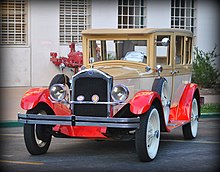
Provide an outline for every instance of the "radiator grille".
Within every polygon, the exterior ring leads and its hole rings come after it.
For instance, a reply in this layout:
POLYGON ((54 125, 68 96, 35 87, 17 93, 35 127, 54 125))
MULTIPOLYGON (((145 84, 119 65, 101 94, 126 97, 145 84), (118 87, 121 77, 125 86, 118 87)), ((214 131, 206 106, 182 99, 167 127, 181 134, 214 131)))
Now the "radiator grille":
MULTIPOLYGON (((82 95, 83 96, 85 97, 84 101, 92 101, 92 96, 94 95, 98 95, 99 97, 99 101, 102 102, 107 102, 108 100, 108 82, 102 78, 83 77, 75 80, 74 91, 74 95, 73 99, 76 101, 78 96, 82 95)), ((73 114, 81 116, 93 116, 106 117, 108 113, 108 105, 89 104, 75 104, 73 107, 73 114)))

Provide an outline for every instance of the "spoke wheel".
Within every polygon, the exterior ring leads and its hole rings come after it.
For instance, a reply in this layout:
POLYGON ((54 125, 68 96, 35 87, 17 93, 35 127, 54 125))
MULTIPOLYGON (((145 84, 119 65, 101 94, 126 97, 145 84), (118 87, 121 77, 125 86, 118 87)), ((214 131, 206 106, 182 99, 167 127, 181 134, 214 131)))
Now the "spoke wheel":
POLYGON ((136 132, 135 145, 136 143, 136 151, 140 161, 149 161, 153 160, 156 156, 159 148, 160 134, 160 120, 158 111, 156 107, 152 106, 147 113, 141 116, 140 119, 140 127, 136 132))
POLYGON ((196 137, 197 136, 198 126, 199 113, 199 109, 198 102, 196 98, 193 98, 192 104, 191 115, 191 119, 190 123, 187 124, 182 127, 184 138, 188 139, 192 139, 196 137))
MULTIPOLYGON (((51 128, 52 127, 47 125, 31 124, 25 124, 24 127, 24 139, 26 147, 29 153, 33 155, 38 155, 43 154, 47 152, 50 145, 51 140, 52 136, 50 132, 51 128)), ((38 115, 44 114, 44 115, 48 114, 48 110, 37 106, 36 108, 27 111, 27 114, 40 114, 38 115)))
POLYGON ((164 81, 162 85, 161 94, 161 98, 164 114, 165 124, 167 125, 169 120, 170 108, 170 95, 168 87, 168 85, 167 81, 164 81))
POLYGON ((168 124, 170 111, 170 107, 171 97, 168 83, 166 79, 164 78, 159 78, 155 79, 152 87, 152 91, 154 91, 158 93, 160 95, 163 108, 164 116, 164 120, 166 125, 168 124))

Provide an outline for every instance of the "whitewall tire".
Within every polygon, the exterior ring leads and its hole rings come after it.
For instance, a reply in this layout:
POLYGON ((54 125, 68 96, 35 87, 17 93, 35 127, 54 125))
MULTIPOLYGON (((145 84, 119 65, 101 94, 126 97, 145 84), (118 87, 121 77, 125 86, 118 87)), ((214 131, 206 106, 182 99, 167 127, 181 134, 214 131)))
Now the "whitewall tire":
POLYGON ((185 139, 192 139, 196 137, 197 135, 198 127, 199 111, 199 107, 198 102, 196 98, 193 98, 191 112, 191 118, 190 123, 187 124, 182 127, 183 133, 185 139))
POLYGON ((142 161, 152 161, 156 156, 159 148, 160 136, 160 119, 158 110, 155 106, 151 106, 147 113, 141 116, 140 117, 140 127, 136 132, 135 142, 137 155, 141 162, 142 161))

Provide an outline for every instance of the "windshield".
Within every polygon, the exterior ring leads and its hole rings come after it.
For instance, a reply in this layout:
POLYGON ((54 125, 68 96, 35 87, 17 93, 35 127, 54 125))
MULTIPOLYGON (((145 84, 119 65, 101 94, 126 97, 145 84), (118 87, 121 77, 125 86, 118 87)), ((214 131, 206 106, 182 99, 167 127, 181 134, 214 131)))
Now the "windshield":
POLYGON ((89 43, 89 55, 91 60, 92 58, 92 62, 104 61, 113 60, 122 60, 138 62, 145 63, 147 62, 147 40, 90 40, 89 43))

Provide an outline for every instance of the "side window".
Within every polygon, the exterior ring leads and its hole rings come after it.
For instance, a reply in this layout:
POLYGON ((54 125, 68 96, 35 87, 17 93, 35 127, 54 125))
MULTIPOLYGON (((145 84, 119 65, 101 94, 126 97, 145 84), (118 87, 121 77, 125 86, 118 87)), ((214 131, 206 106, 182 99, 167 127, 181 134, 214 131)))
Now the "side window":
POLYGON ((158 35, 157 37, 156 44, 156 62, 157 64, 166 65, 170 65, 170 48, 169 41, 166 40, 168 40, 170 40, 170 36, 168 35, 161 35, 163 36, 158 35), (165 39, 167 42, 167 44, 164 42, 165 39))
POLYGON ((176 49, 175 60, 175 64, 183 64, 184 60, 184 36, 176 36, 176 49))
POLYGON ((185 42, 186 40, 186 64, 190 64, 191 62, 192 48, 192 38, 190 37, 186 37, 185 42))

